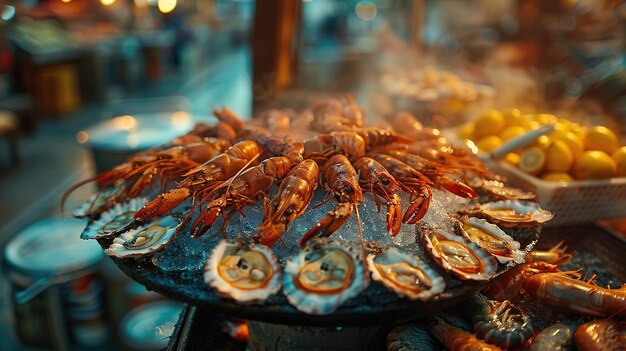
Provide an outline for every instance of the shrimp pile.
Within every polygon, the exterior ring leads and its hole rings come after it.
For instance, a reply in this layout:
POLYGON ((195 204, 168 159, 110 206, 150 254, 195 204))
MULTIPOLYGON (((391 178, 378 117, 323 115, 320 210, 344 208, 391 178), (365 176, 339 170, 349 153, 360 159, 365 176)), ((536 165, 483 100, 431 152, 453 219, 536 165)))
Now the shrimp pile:
POLYGON ((189 199, 193 205, 183 223, 191 222, 191 236, 198 237, 211 228, 219 216, 224 218, 222 231, 232 215, 248 205, 264 204, 264 215, 256 240, 266 245, 272 246, 288 228, 310 205, 314 190, 321 186, 328 193, 327 201, 336 201, 336 207, 307 232, 301 240, 302 247, 312 238, 329 236, 343 225, 353 213, 358 216, 358 206, 366 192, 373 194, 378 210, 386 209, 387 230, 391 236, 398 234, 402 223, 415 224, 427 213, 433 188, 443 189, 465 198, 476 198, 476 192, 468 185, 469 179, 486 178, 492 176, 475 156, 452 146, 433 129, 423 128, 414 116, 402 112, 390 121, 397 129, 365 126, 363 111, 349 95, 345 100, 331 99, 322 101, 299 113, 289 110, 268 110, 245 124, 233 111, 226 108, 213 111, 219 122, 215 125, 199 124, 188 134, 173 141, 167 146, 142 152, 121 165, 78 184, 67 191, 64 200, 77 186, 95 180, 102 189, 114 188, 101 194, 85 212, 85 216, 94 218, 117 202, 142 195, 155 183, 163 190, 134 215, 137 221, 147 221, 167 214, 189 199), (409 195, 404 209, 400 196, 403 192, 409 195))

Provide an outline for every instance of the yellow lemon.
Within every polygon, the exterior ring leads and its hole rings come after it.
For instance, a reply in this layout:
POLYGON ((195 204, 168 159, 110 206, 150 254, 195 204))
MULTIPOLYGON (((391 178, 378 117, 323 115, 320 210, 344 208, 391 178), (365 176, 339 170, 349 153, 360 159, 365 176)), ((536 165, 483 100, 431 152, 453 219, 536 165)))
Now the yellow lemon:
POLYGON ((557 136, 556 139, 564 142, 568 146, 574 157, 574 162, 579 159, 582 154, 584 150, 584 145, 582 139, 572 132, 567 132, 557 136))
POLYGON ((471 139, 474 129, 474 125, 471 123, 466 123, 458 129, 457 134, 457 136, 461 139, 471 139))
POLYGON ((612 177, 616 172, 616 163, 609 155, 604 152, 595 150, 585 151, 577 163, 575 169, 575 175, 577 179, 587 180, 588 179, 603 179, 612 177))
POLYGON ((618 140, 616 135, 609 129, 605 127, 601 126, 595 126, 587 131, 584 140, 585 150, 595 150, 602 151, 606 153, 610 154, 617 149, 618 145, 618 140))
POLYGON ((506 141, 510 140, 525 133, 526 132, 525 128, 524 128, 520 126, 509 126, 504 128, 501 134, 501 138, 503 142, 506 141))
POLYGON ((558 171, 567 172, 571 167, 573 163, 574 159, 572 152, 569 148, 566 143, 560 140, 553 140, 545 152, 546 158, 546 164, 545 166, 548 171, 558 171))
POLYGON ((587 127, 581 126, 578 130, 574 131, 573 129, 573 132, 577 135, 583 140, 584 140, 589 129, 587 127))
POLYGON ((545 174, 541 177, 543 180, 550 181, 561 181, 568 182, 573 180, 573 179, 568 173, 564 172, 550 172, 545 174))
POLYGON ((554 131, 548 134, 549 138, 552 140, 558 139, 562 138, 565 134, 570 133, 565 131, 555 129, 554 131))
POLYGON ((504 157, 504 161, 514 166, 518 166, 519 165, 520 157, 518 154, 514 153, 509 153, 504 157))
POLYGON ((490 152, 497 148, 497 147, 501 146, 502 142, 500 138, 496 136, 486 136, 479 139, 475 142, 476 146, 481 150, 486 152, 490 152))
POLYGON ((507 111, 503 114, 505 122, 505 125, 510 126, 523 126, 525 121, 519 109, 515 108, 513 108, 508 111, 507 111))
POLYGON ((541 127, 541 123, 538 122, 533 119, 534 118, 533 115, 525 115, 523 116, 524 120, 524 125, 522 126, 528 130, 532 130, 537 129, 541 127))
POLYGON ((550 136, 553 138, 557 138, 569 132, 569 128, 560 123, 556 123, 555 125, 555 129, 550 133, 550 136))
POLYGON ((614 160, 616 164, 617 169, 616 174, 616 176, 622 177, 626 176, 626 146, 623 146, 619 148, 611 155, 614 160))
POLYGON ((558 119, 557 118, 555 115, 549 114, 538 114, 536 115, 535 116, 535 121, 540 122, 538 123, 545 124, 556 123, 558 119))
POLYGON ((490 135, 496 135, 500 133, 503 128, 505 124, 503 114, 496 110, 490 110, 478 117, 475 123, 474 130, 473 134, 475 139, 490 135))
POLYGON ((546 150, 550 144, 551 143, 551 139, 547 135, 543 135, 539 137, 538 137, 534 143, 531 145, 536 146, 544 150, 546 150))
POLYGON ((581 134, 584 130, 584 129, 580 124, 576 123, 572 123, 569 127, 570 131, 578 135, 581 134))
POLYGON ((540 173, 544 167, 546 158, 544 152, 541 148, 535 146, 529 148, 525 150, 520 154, 519 167, 524 172, 535 175, 540 173))
POLYGON ((571 127, 574 123, 571 121, 567 119, 563 118, 558 118, 557 120, 557 124, 559 124, 563 126, 567 129, 571 131, 571 127))

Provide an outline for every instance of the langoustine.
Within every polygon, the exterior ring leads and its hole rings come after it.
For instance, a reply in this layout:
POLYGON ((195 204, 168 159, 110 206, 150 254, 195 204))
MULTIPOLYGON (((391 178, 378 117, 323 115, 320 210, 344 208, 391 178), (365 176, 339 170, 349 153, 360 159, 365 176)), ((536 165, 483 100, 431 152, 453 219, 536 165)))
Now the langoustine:
POLYGON ((529 277, 523 281, 522 287, 531 297, 537 301, 560 310, 588 316, 613 316, 619 318, 626 318, 626 285, 616 289, 608 289, 570 276, 565 273, 541 273, 529 277))

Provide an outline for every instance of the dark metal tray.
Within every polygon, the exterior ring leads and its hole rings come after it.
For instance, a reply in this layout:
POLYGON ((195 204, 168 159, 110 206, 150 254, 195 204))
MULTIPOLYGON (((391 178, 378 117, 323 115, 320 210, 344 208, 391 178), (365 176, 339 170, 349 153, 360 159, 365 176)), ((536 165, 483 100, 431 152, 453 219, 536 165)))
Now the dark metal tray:
POLYGON ((536 249, 547 249, 563 240, 568 252, 574 252, 574 260, 568 265, 572 268, 581 269, 581 274, 590 277, 594 274, 598 274, 598 284, 606 286, 607 284, 616 287, 626 282, 626 239, 596 225, 586 225, 559 227, 543 228, 541 240, 536 244, 536 249))
MULTIPOLYGON (((455 286, 449 286, 447 290, 435 299, 427 302, 413 301, 398 296, 377 283, 373 283, 360 295, 347 301, 332 314, 323 316, 303 314, 289 304, 283 293, 272 297, 262 305, 245 305, 236 303, 229 299, 220 298, 215 292, 204 283, 201 270, 191 271, 163 271, 156 267, 148 257, 135 259, 112 259, 124 273, 147 288, 182 302, 222 315, 280 324, 288 320, 290 324, 311 326, 352 325, 376 325, 385 323, 390 324, 406 321, 431 314, 456 304, 472 294, 484 288, 488 282, 464 282, 455 286)), ((538 234, 536 230, 524 230, 515 235, 524 247, 534 242, 538 234)), ((511 267, 500 266, 498 274, 502 274, 511 267)), ((109 244, 110 240, 101 240, 100 244, 104 247, 109 244)))

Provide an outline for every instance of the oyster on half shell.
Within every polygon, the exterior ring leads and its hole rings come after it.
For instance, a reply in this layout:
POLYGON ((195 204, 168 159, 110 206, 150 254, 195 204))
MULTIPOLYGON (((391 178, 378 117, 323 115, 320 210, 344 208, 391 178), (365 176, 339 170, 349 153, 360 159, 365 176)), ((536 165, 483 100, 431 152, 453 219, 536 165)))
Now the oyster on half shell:
POLYGON ((453 234, 441 229, 421 228, 421 234, 424 245, 424 249, 431 258, 446 271, 451 273, 460 279, 465 280, 475 280, 480 281, 487 280, 495 275, 497 267, 497 263, 494 257, 484 249, 472 242, 468 242, 461 236, 453 234))
POLYGON ((455 223, 457 232, 468 240, 478 245, 486 250, 495 257, 497 258, 500 263, 506 263, 512 261, 519 263, 525 262, 525 252, 520 249, 520 243, 513 239, 497 226, 482 219, 471 217, 459 221, 455 223))
POLYGON ((282 282, 282 273, 280 264, 269 247, 258 244, 247 245, 241 242, 234 242, 222 240, 213 250, 206 263, 204 277, 205 282, 216 290, 219 294, 233 299, 241 303, 252 303, 265 301, 269 297, 275 294, 280 290, 282 282))
POLYGON ((91 217, 95 217, 92 213, 97 213, 101 212, 103 208, 110 206, 110 202, 114 201, 114 197, 118 194, 121 188, 121 184, 110 186, 90 196, 87 201, 73 211, 72 215, 77 218, 91 217))
POLYGON ((470 214, 479 216, 487 219, 491 222, 505 228, 525 228, 541 226, 548 221, 553 218, 553 214, 539 207, 539 203, 527 201, 506 200, 502 201, 490 202, 479 205, 477 209, 470 211, 470 214))
POLYGON ((496 180, 479 180, 479 184, 475 185, 476 189, 482 194, 483 194, 488 198, 494 200, 533 200, 536 198, 536 194, 522 190, 517 188, 509 187, 505 185, 501 182, 496 180))
POLYGON ((134 198, 125 203, 119 203, 107 211, 102 213, 98 219, 90 221, 84 230, 81 235, 81 239, 93 239, 114 236, 119 234, 127 229, 135 223, 134 214, 147 203, 147 198, 134 198))
POLYGON ((445 283, 443 278, 433 269, 416 257, 401 251, 394 247, 390 247, 379 252, 368 255, 367 259, 368 267, 372 274, 373 279, 380 282, 388 288, 401 296, 405 296, 412 300, 418 299, 424 301, 445 291, 445 283))
POLYGON ((160 217, 138 227, 124 232, 114 239, 111 245, 105 250, 105 254, 121 258, 142 256, 156 252, 162 249, 174 238, 181 221, 169 214, 168 216, 160 217))
POLYGON ((334 241, 316 240, 310 244, 297 255, 287 260, 283 282, 283 291, 291 304, 301 311, 310 314, 326 315, 332 313, 345 301, 356 296, 369 285, 369 275, 365 271, 362 263, 357 255, 351 248, 334 241))

